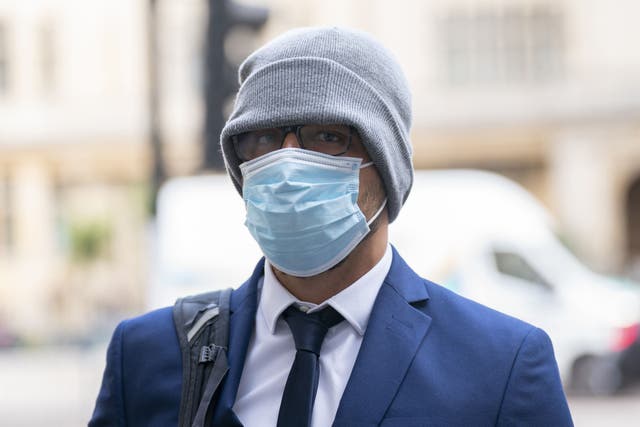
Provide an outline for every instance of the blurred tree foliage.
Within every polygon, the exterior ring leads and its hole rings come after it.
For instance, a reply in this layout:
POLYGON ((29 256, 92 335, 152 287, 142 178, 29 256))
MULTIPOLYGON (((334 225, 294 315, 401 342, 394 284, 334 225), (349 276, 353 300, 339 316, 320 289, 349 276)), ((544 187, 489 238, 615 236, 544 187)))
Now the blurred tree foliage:
POLYGON ((72 260, 83 264, 90 263, 106 255, 112 236, 112 226, 106 221, 98 220, 88 222, 76 223, 71 224, 69 231, 69 249, 72 260))

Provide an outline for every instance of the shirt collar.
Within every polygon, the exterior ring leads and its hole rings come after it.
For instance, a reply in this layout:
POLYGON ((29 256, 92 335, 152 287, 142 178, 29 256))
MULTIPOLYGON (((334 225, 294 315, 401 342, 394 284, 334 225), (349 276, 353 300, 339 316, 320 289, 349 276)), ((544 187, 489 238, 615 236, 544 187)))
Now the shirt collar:
POLYGON ((360 335, 364 335, 375 299, 392 263, 392 251, 388 243, 385 253, 379 262, 362 277, 339 293, 319 305, 298 300, 278 281, 268 261, 264 264, 264 278, 260 300, 259 309, 271 335, 275 332, 277 320, 286 308, 293 304, 307 308, 309 312, 317 311, 329 305, 339 312, 360 335))

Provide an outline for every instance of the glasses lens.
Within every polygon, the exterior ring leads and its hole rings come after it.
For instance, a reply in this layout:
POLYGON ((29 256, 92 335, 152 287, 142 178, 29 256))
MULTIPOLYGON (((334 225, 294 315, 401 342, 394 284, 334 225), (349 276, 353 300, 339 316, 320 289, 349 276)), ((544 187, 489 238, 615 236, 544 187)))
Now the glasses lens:
POLYGON ((235 147, 236 153, 241 160, 246 161, 251 160, 275 150, 279 148, 282 141, 282 130, 275 128, 271 128, 248 132, 237 135, 235 143, 235 147))
POLYGON ((343 154, 348 150, 350 141, 351 129, 349 126, 341 125, 306 125, 300 128, 300 135, 304 148, 310 150, 332 155, 338 155, 343 154))

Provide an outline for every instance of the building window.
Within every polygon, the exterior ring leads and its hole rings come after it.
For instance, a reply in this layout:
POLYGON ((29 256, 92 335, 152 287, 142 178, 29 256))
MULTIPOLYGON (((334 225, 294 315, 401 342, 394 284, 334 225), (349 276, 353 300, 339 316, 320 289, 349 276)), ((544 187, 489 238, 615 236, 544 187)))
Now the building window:
POLYGON ((39 46, 40 75, 42 90, 44 94, 49 94, 54 90, 56 81, 56 51, 55 47, 56 39, 56 33, 53 25, 50 20, 45 20, 41 26, 39 32, 39 46))
POLYGON ((0 21, 0 95, 4 94, 8 91, 9 77, 8 78, 9 70, 8 46, 7 33, 6 26, 4 22, 0 21))
POLYGON ((449 85, 458 86, 512 84, 547 83, 558 80, 562 75, 565 48, 563 15, 557 8, 544 4, 526 5, 480 6, 472 10, 449 10, 438 26, 443 80, 449 85))

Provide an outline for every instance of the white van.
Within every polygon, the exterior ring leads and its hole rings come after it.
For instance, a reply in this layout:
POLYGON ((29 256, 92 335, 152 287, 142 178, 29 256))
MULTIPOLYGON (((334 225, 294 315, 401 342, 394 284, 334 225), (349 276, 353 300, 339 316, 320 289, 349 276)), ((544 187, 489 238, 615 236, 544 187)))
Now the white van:
POLYGON ((417 171, 413 189, 397 220, 390 226, 391 240, 408 263, 421 275, 446 286, 464 296, 543 328, 552 338, 560 371, 565 383, 597 393, 608 393, 617 390, 623 379, 614 355, 635 342, 640 314, 640 295, 638 286, 626 285, 590 271, 571 254, 556 236, 554 222, 543 206, 525 190, 510 180, 492 173, 467 170, 417 171))
MULTIPOLYGON (((640 296, 637 290, 591 272, 566 249, 555 235, 552 218, 532 196, 516 184, 498 175, 478 171, 417 171, 411 195, 397 219, 390 227, 391 241, 411 266, 421 275, 469 298, 529 322, 546 330, 552 339, 564 384, 571 379, 594 392, 613 392, 621 384, 621 374, 613 356, 637 338, 632 335, 640 318, 640 296)), ((159 194, 149 308, 170 305, 179 296, 239 285, 248 277, 262 253, 243 224, 245 212, 242 200, 225 174, 173 179, 164 185, 159 194)))

